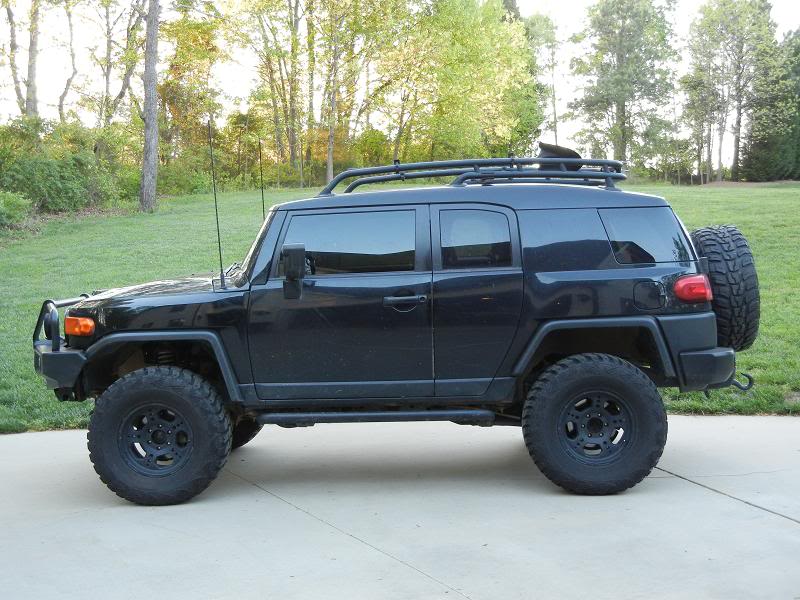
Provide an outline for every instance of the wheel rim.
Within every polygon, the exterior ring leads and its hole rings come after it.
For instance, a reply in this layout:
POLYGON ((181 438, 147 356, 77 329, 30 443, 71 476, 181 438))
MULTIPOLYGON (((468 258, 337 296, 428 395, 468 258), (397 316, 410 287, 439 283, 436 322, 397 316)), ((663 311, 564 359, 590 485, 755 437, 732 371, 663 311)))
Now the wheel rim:
POLYGON ((565 405, 558 424, 562 445, 573 458, 588 464, 604 464, 617 460, 631 444, 635 431, 635 424, 630 410, 625 402, 618 395, 605 391, 596 391, 578 395, 565 405))
POLYGON ((149 404, 135 409, 124 419, 119 431, 119 449, 123 459, 129 467, 143 475, 150 476, 164 476, 174 473, 185 465, 192 451, 194 438, 191 427, 181 414, 174 409, 160 404, 149 404))

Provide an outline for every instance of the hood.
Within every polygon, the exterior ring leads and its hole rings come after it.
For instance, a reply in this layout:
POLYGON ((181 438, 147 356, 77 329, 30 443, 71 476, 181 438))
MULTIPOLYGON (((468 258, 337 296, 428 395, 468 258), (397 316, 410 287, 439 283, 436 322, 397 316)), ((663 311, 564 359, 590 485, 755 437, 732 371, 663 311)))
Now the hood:
POLYGON ((167 296, 181 296, 189 294, 197 294, 210 293, 214 290, 211 276, 193 276, 184 278, 161 280, 124 287, 105 290, 92 296, 80 303, 75 307, 89 309, 108 304, 110 301, 140 298, 157 298, 162 299, 167 296))

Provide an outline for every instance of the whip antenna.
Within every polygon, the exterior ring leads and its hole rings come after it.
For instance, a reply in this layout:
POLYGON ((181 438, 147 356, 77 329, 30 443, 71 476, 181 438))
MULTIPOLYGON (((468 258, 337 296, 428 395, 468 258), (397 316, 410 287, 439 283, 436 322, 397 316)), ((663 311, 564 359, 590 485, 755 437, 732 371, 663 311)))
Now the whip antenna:
POLYGON ((212 135, 212 128, 210 118, 208 124, 208 138, 210 154, 211 171, 212 179, 212 188, 214 200, 215 213, 218 244, 220 275, 220 282, 221 288, 226 289, 225 276, 223 264, 219 218, 217 196, 215 174, 215 170, 212 135))
POLYGON ((258 153, 259 159, 260 187, 262 207, 262 219, 265 219, 265 209, 264 190, 263 175, 262 152, 262 143, 259 137, 258 143, 259 155, 258 153))

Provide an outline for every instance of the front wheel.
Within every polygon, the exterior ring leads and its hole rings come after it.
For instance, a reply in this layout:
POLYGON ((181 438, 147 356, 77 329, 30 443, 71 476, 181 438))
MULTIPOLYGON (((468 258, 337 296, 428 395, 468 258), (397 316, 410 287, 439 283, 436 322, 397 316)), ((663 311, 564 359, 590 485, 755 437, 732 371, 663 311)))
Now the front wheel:
POLYGON ((525 401, 522 418, 524 440, 531 456, 544 475, 554 483, 571 492, 590 495, 614 494, 630 488, 646 477, 658 462, 666 442, 667 418, 662 400, 655 385, 639 368, 617 357, 603 354, 581 354, 565 358, 544 371, 532 386, 525 401))
POLYGON ((231 448, 231 423, 220 396, 213 386, 195 373, 178 367, 159 366, 140 369, 117 380, 97 399, 90 420, 87 438, 91 461, 101 480, 119 496, 132 502, 147 505, 165 505, 183 502, 203 491, 217 475, 225 463, 231 448))

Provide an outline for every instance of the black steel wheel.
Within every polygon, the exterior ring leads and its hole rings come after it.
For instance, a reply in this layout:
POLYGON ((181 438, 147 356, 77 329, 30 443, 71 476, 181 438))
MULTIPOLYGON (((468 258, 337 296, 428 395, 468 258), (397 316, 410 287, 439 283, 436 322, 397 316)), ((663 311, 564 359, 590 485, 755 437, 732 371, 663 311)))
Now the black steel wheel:
POLYGON ((90 458, 101 480, 120 497, 139 504, 152 505, 176 504, 188 500, 202 491, 211 483, 226 462, 231 446, 231 423, 220 396, 213 386, 193 372, 178 367, 161 366, 139 369, 117 380, 96 400, 87 435, 90 458))
POLYGON ((523 434, 528 451, 543 474, 556 484, 574 493, 595 495, 616 493, 632 487, 646 477, 656 465, 663 451, 667 434, 667 419, 662 400, 653 382, 636 366, 615 356, 600 354, 581 354, 568 357, 547 368, 531 386, 524 405, 522 418, 523 434))
POLYGON ((560 421, 562 432, 560 438, 564 449, 577 460, 590 464, 607 464, 617 458, 631 442, 634 431, 634 418, 625 401, 616 394, 606 391, 595 390, 587 393, 578 394, 564 405, 560 421))
POLYGON ((251 417, 247 416, 243 416, 233 425, 232 440, 232 450, 242 447, 256 437, 263 427, 260 423, 251 417))
POLYGON ((136 407, 123 421, 117 436, 120 453, 128 466, 134 470, 146 476, 166 476, 179 470, 188 462, 193 447, 194 437, 190 424, 179 412, 162 404, 146 404, 136 407))

